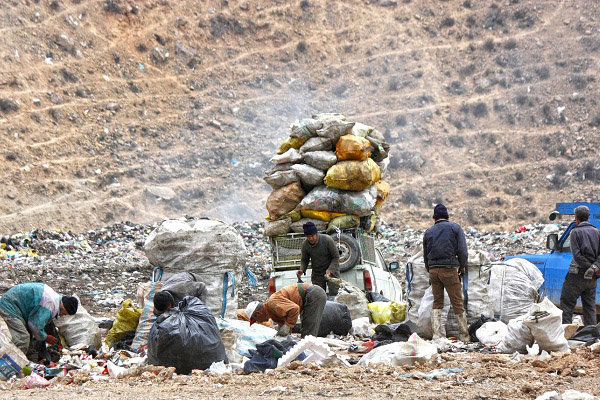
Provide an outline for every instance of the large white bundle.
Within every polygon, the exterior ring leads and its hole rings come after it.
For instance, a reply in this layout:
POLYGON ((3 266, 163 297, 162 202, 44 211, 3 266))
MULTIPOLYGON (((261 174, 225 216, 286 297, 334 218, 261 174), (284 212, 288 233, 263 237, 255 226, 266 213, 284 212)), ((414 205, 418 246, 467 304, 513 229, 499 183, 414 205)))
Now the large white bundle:
POLYGON ((539 346, 540 350, 545 350, 549 352, 569 352, 568 342, 564 335, 564 328, 562 325, 562 311, 551 302, 547 297, 541 302, 533 305, 523 322, 524 325, 530 329, 532 335, 539 346))
POLYGON ((208 294, 206 304, 214 315, 220 315, 224 300, 223 296, 225 279, 229 288, 226 300, 226 317, 235 318, 237 307, 237 292, 231 297, 233 280, 230 274, 240 277, 245 264, 246 249, 242 238, 234 228, 220 221, 203 219, 193 220, 178 219, 165 221, 149 235, 144 245, 145 253, 152 265, 162 267, 165 272, 193 272, 199 275, 206 286, 208 294))
POLYGON ((422 339, 414 332, 406 342, 397 342, 375 348, 361 358, 357 365, 383 364, 395 366, 421 364, 426 362, 432 358, 437 352, 437 346, 422 339))
POLYGON ((504 353, 525 352, 527 347, 533 345, 534 339, 529 328, 523 323, 526 317, 525 315, 510 320, 507 326, 507 332, 503 340, 497 347, 498 351, 504 353))
POLYGON ((94 318, 87 312, 80 302, 76 314, 61 316, 55 321, 55 325, 61 334, 65 339, 67 346, 71 347, 79 345, 95 346, 98 350, 101 345, 101 334, 94 318))
MULTIPOLYGON (((468 324, 475 322, 482 316, 490 318, 494 317, 493 306, 489 293, 489 288, 491 272, 491 266, 487 253, 479 250, 470 250, 468 258, 468 279, 467 292, 468 296, 467 311, 467 316, 468 324)), ((446 332, 448 336, 458 336, 458 324, 454 313, 450 311, 446 325, 446 332)))
POLYGON ((490 297, 494 310, 495 317, 506 323, 513 319, 526 314, 537 299, 539 289, 544 282, 543 275, 535 265, 524 259, 516 258, 492 264, 490 287, 490 297))
POLYGON ((423 249, 421 243, 407 263, 407 272, 408 292, 407 294, 409 307, 408 312, 407 319, 416 324, 418 321, 419 311, 419 307, 426 290, 429 286, 429 276, 425 268, 423 257, 423 249))

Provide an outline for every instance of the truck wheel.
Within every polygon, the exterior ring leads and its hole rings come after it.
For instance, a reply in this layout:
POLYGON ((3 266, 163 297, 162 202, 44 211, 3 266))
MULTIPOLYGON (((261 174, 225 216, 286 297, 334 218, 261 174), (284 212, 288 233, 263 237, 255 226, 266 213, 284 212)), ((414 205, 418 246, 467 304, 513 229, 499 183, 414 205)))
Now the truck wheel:
POLYGON ((338 238, 338 233, 332 233, 330 236, 333 238, 338 248, 340 254, 339 263, 339 268, 340 272, 345 272, 351 269, 356 265, 359 260, 360 256, 360 248, 358 243, 356 239, 349 235, 342 233, 340 233, 338 238))

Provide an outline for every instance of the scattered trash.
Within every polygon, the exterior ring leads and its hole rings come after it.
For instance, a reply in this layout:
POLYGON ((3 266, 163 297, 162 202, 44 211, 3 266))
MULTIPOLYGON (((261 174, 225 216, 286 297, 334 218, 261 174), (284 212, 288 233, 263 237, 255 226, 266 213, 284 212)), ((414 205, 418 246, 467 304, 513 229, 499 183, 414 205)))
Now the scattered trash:
POLYGON ((461 373, 465 370, 462 367, 460 368, 436 369, 429 372, 430 373, 425 373, 418 371, 406 374, 399 375, 403 378, 408 378, 412 377, 430 379, 435 379, 438 377, 457 373, 461 373))
POLYGON ((52 384, 48 380, 41 376, 35 373, 31 373, 25 380, 24 387, 26 389, 31 389, 36 388, 47 387, 51 385, 52 384))
POLYGON ((328 345, 324 343, 318 338, 311 336, 307 336, 299 342, 279 359, 277 364, 277 368, 283 367, 289 364, 304 352, 305 358, 301 361, 305 364, 310 362, 319 364, 324 360, 332 355, 328 345))
POLYGON ((381 363, 395 366, 404 365, 413 365, 419 363, 421 364, 427 361, 438 352, 437 347, 433 344, 422 339, 414 332, 409 338, 407 342, 398 342, 382 346, 375 348, 367 354, 361 358, 358 364, 363 365, 377 364, 381 363))

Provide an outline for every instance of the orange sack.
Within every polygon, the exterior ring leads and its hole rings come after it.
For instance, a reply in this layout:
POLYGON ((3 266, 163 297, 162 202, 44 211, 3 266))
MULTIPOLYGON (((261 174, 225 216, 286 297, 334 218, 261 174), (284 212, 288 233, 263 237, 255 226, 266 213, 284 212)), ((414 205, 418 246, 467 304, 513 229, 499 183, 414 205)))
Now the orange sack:
POLYGON ((336 155, 339 161, 346 161, 350 160, 363 161, 369 157, 371 153, 371 144, 367 139, 349 134, 341 137, 338 141, 336 147, 336 155))

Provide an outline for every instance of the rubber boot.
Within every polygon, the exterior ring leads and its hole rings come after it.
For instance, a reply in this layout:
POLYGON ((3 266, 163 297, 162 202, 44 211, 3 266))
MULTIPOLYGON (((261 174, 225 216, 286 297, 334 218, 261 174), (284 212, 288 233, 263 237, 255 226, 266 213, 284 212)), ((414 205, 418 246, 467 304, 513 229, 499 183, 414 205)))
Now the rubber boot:
POLYGON ((430 314, 431 318, 431 322, 433 334, 433 338, 431 339, 435 340, 443 337, 441 333, 441 321, 442 309, 432 309, 430 314))
POLYGON ((470 336, 468 332, 468 325, 466 311, 461 314, 456 316, 458 324, 459 334, 459 339, 464 343, 469 343, 470 341, 470 336))

